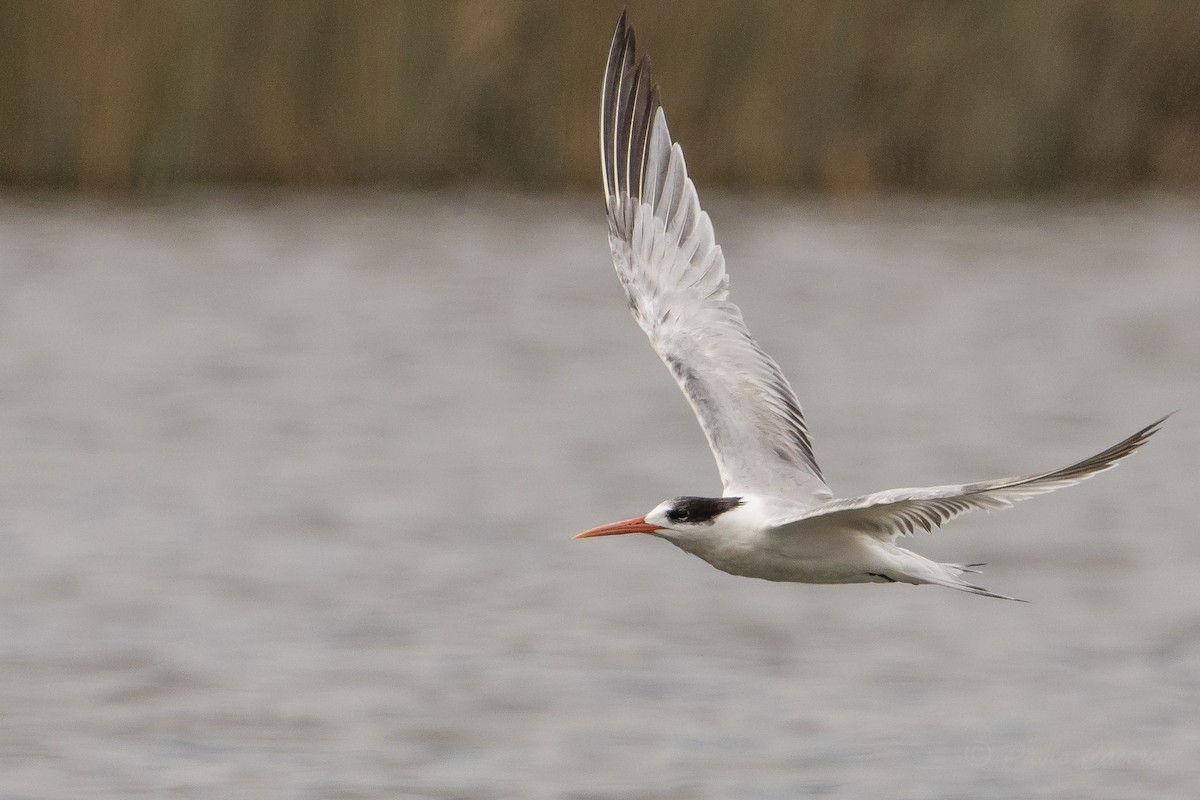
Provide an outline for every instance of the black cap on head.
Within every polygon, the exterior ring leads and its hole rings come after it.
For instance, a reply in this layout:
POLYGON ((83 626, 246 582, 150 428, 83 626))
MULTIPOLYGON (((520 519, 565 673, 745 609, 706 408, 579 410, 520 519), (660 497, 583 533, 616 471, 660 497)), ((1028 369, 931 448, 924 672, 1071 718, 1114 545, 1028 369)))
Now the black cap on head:
POLYGON ((682 496, 674 499, 671 508, 667 513, 667 517, 673 522, 681 522, 693 524, 711 524, 717 516, 733 508, 740 506, 743 502, 741 497, 725 497, 715 498, 682 496))

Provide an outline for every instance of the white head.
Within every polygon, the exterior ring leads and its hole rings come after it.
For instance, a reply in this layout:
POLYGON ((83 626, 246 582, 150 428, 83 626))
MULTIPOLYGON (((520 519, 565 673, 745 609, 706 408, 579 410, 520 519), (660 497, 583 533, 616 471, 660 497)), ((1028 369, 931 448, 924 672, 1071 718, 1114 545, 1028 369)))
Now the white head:
POLYGON ((743 497, 724 497, 714 498, 683 496, 661 503, 644 516, 620 521, 588 530, 575 536, 575 539, 631 533, 649 533, 679 544, 694 537, 705 538, 713 533, 724 514, 743 505, 743 497))

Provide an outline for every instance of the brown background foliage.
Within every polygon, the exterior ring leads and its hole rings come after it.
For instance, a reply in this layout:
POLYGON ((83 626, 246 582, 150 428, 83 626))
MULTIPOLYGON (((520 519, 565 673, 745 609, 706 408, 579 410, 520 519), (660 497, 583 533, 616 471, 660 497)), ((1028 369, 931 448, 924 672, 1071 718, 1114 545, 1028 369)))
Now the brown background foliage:
MULTIPOLYGON (((540 188, 590 186, 596 182, 596 105, 605 52, 621 4, 524 0, 447 2, 347 0, 11 0, 0 5, 0 180, 7 185, 129 192, 197 182, 280 185, 422 185, 475 182, 540 188)), ((880 190, 998 193, 1200 187, 1200 3, 1134 0, 904 2, 711 0, 703 3, 637 2, 628 9, 642 48, 652 53, 674 135, 684 143, 693 173, 706 184, 852 193, 880 190)))

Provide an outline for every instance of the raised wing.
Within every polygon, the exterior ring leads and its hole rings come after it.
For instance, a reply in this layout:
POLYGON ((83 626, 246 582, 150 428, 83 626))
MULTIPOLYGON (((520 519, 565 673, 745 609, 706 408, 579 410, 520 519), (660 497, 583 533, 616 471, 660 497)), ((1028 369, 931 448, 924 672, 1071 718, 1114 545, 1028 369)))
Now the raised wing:
POLYGON ((1087 459, 1061 469, 1035 475, 968 484, 917 489, 897 489, 830 502, 797 519, 793 519, 780 526, 785 529, 793 524, 799 527, 826 526, 847 528, 868 533, 889 542, 901 535, 914 533, 918 528, 929 531, 968 511, 1005 508, 1024 499, 1070 486, 1116 466, 1119 461, 1134 452, 1156 432, 1167 417, 1163 417, 1119 443, 1087 459))
POLYGON ((613 260, 633 314, 680 385, 701 424, 717 462, 726 494, 778 496, 808 508, 832 498, 816 463, 799 403, 776 363, 758 345, 746 329, 739 308, 727 300, 728 282, 721 248, 716 245, 709 216, 701 210, 693 182, 688 178, 681 148, 671 141, 647 56, 637 61, 634 34, 623 13, 611 44, 601 101, 601 160, 613 260))

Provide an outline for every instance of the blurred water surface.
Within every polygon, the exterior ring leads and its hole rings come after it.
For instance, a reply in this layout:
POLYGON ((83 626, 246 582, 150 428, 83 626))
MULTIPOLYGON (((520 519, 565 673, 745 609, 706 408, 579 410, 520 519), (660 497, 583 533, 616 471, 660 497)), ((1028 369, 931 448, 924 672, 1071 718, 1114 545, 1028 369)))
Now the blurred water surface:
POLYGON ((732 197, 708 198, 739 301, 754 332, 783 365, 802 399, 829 482, 839 494, 1057 468, 1110 444, 1166 411, 1183 409, 1145 449, 1113 473, 1001 514, 972 516, 909 546, 944 560, 989 562, 983 585, 1035 601, 1021 606, 928 587, 779 585, 729 577, 649 536, 574 542, 569 535, 684 493, 717 492, 715 469, 685 402, 629 317, 608 260, 601 206, 593 197, 369 195, 207 196, 147 206, 7 197, 0 209, 0 797, 408 798, 1191 797, 1200 781, 1200 537, 1193 512, 1200 445, 1200 205, 1159 198, 1077 205, 975 205, 882 201, 847 207, 732 197))

